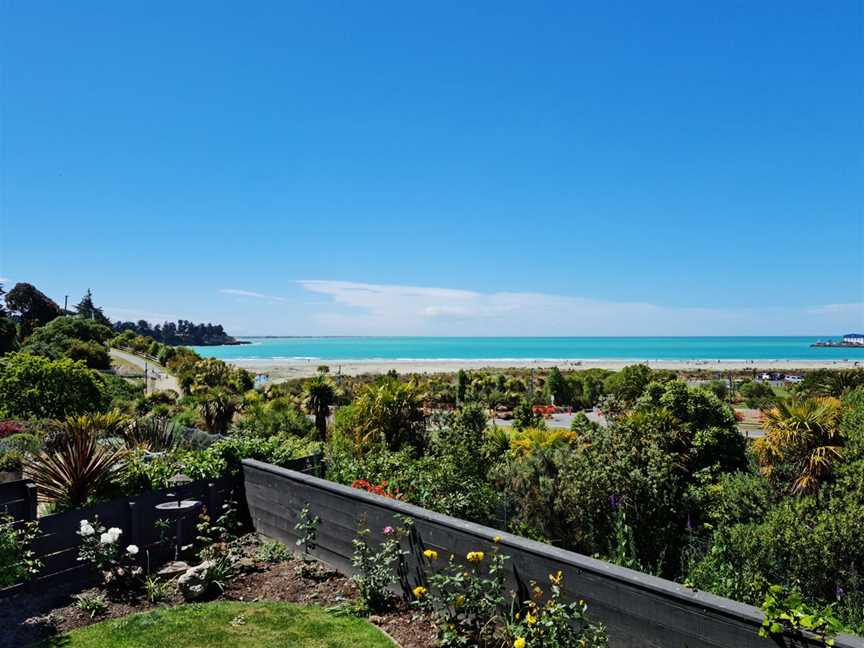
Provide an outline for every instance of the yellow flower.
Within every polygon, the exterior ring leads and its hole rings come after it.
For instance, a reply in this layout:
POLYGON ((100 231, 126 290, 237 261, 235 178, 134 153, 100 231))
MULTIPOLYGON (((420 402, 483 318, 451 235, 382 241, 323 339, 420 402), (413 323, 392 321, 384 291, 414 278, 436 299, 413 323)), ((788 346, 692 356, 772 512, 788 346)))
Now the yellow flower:
POLYGON ((500 543, 502 539, 501 536, 496 536, 493 538, 493 542, 496 544, 500 543))
POLYGON ((485 556, 484 552, 480 551, 476 551, 467 553, 467 561, 474 563, 478 563, 483 561, 485 556))
POLYGON ((563 575, 561 570, 559 570, 554 576, 550 573, 549 578, 552 583, 556 585, 560 585, 563 575))
POLYGON ((428 549, 423 552, 423 554, 428 560, 433 561, 437 559, 438 557, 438 552, 432 549, 428 549))
POLYGON ((465 600, 465 596, 460 594, 455 598, 454 603, 454 607, 458 608, 462 606, 464 604, 465 600))
POLYGON ((525 618, 526 623, 529 625, 533 625, 537 623, 537 618, 533 615, 530 613, 528 613, 525 618))
POLYGON ((525 639, 521 637, 517 637, 515 641, 514 640, 513 648, 525 648, 526 646, 526 641, 525 639))
POLYGON ((421 598, 427 593, 427 589, 422 586, 418 586, 413 589, 413 593, 416 598, 421 598))

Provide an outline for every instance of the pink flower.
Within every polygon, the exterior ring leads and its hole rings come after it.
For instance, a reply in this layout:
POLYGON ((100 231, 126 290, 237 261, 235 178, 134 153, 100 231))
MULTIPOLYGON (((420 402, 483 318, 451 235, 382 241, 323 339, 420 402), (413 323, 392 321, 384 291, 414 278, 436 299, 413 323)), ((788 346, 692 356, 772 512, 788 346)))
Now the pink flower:
POLYGON ((395 533, 395 531, 392 527, 388 526, 383 529, 383 533, 386 535, 391 535, 395 533))

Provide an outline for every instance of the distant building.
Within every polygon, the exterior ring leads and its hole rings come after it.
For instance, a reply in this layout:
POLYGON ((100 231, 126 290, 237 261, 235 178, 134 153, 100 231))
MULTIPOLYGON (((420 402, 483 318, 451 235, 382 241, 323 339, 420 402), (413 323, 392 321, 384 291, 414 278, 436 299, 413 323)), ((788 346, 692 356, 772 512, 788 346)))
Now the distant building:
POLYGON ((852 333, 844 335, 843 340, 844 344, 856 345, 860 345, 864 346, 864 334, 858 333, 852 333))

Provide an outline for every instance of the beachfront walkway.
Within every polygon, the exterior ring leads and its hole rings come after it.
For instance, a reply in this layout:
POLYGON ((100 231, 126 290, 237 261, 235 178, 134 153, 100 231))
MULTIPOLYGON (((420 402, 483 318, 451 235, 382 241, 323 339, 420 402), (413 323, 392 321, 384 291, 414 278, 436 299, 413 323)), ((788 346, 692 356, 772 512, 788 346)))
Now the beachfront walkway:
POLYGON ((142 371, 146 371, 146 393, 152 393, 156 391, 160 391, 171 390, 182 396, 182 391, 176 377, 168 373, 166 369, 150 360, 125 351, 112 348, 108 350, 112 357, 119 359, 140 368, 142 371))

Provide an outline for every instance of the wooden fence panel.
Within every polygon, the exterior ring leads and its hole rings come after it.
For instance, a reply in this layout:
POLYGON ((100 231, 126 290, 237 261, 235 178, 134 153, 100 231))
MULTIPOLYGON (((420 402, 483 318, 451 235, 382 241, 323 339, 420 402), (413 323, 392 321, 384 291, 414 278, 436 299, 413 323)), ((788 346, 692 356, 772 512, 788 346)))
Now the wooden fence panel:
MULTIPOLYGON (((758 608, 693 590, 682 585, 486 527, 317 478, 313 476, 247 459, 243 467, 247 505, 256 531, 292 545, 298 537, 294 529, 300 511, 307 505, 311 515, 321 516, 315 555, 346 573, 351 573, 352 542, 361 519, 370 528, 373 541, 382 541, 384 526, 403 526, 399 516, 409 516, 414 522, 404 586, 409 588, 421 582, 420 556, 425 548, 435 548, 443 561, 452 553, 461 559, 471 550, 492 551, 497 536, 499 550, 510 558, 508 572, 511 587, 526 596, 532 580, 546 586, 549 575, 561 570, 565 576, 565 594, 572 599, 586 599, 590 614, 607 625, 612 648, 766 648, 778 642, 757 636, 762 617, 758 608)), ((835 645, 842 648, 864 648, 864 639, 844 635, 838 638, 835 645)))
POLYGON ((6 513, 10 515, 16 520, 32 520, 36 518, 36 488, 34 483, 28 478, 0 484, 0 513, 6 513))

